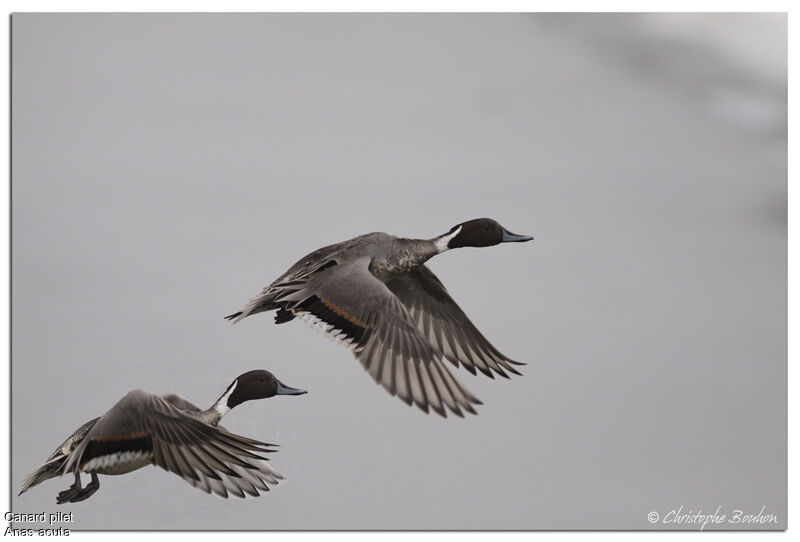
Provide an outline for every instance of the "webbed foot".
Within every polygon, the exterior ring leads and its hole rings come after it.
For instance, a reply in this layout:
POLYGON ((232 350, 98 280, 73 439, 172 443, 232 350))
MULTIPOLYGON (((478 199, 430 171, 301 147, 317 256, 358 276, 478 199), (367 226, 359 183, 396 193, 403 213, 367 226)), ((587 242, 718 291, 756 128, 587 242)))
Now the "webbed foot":
POLYGON ((69 489, 59 492, 57 496, 57 504, 63 504, 69 502, 71 502, 73 497, 77 495, 82 489, 79 473, 75 473, 75 481, 69 489))
POLYGON ((99 488, 99 480, 96 473, 91 473, 92 481, 84 488, 82 487, 79 474, 75 472, 75 482, 70 488, 59 493, 57 497, 57 504, 72 503, 82 501, 88 498, 96 492, 99 488))
POLYGON ((78 502, 87 499, 95 493, 99 488, 99 480, 96 473, 91 473, 92 481, 83 489, 78 491, 76 495, 72 497, 72 499, 68 502, 78 502))

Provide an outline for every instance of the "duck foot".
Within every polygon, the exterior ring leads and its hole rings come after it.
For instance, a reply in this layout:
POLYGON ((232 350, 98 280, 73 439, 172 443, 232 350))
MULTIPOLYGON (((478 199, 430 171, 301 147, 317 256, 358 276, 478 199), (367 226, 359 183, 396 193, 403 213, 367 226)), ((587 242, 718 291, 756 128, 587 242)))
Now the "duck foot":
POLYGON ((96 492, 99 488, 99 480, 96 473, 91 473, 92 481, 84 488, 82 488, 79 474, 75 472, 75 482, 70 488, 59 493, 57 497, 57 504, 72 503, 82 501, 88 498, 96 492))

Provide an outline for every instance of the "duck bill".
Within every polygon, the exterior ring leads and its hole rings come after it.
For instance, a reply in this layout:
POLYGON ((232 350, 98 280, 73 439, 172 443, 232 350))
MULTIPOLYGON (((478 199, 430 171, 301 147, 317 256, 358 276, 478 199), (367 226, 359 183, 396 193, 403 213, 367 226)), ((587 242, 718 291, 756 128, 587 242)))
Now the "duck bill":
POLYGON ((534 239, 532 236, 520 235, 510 232, 505 229, 503 229, 501 242, 523 242, 530 241, 534 239))
POLYGON ((277 388, 276 395, 300 395, 308 393, 306 390, 294 388, 285 385, 279 381, 277 383, 277 388))

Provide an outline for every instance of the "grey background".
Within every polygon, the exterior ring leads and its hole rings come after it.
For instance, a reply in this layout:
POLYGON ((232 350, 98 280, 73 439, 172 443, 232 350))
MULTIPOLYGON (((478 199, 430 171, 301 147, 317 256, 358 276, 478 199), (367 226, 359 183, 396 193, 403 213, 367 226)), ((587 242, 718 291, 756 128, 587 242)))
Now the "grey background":
POLYGON ((205 407, 218 397, 237 374, 264 367, 310 395, 248 403, 234 410, 224 423, 237 432, 282 445, 272 462, 288 479, 262 498, 224 501, 201 492, 155 467, 103 480, 99 493, 84 503, 56 508, 55 497, 71 480, 51 480, 12 501, 15 512, 73 510, 79 529, 408 529, 648 529, 647 512, 734 510, 775 513, 786 526, 786 15, 104 15, 18 14, 13 16, 12 481, 15 485, 79 424, 105 411, 129 389, 179 393, 205 407), (491 216, 515 232, 535 235, 534 243, 454 251, 433 259, 431 266, 479 328, 508 356, 528 363, 521 378, 498 382, 457 370, 458 377, 485 403, 476 418, 444 420, 405 406, 374 383, 349 353, 299 322, 274 327, 268 314, 232 326, 223 320, 296 260, 315 248, 373 230, 427 239, 466 219, 491 216))

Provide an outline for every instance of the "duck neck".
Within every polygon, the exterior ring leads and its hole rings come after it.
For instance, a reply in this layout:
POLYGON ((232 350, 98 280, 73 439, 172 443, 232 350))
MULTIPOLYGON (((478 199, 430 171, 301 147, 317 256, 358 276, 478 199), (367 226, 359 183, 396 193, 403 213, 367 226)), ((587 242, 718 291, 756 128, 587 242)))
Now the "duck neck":
POLYGON ((438 253, 432 240, 410 239, 401 238, 396 240, 391 251, 382 258, 373 259, 370 269, 381 280, 387 281, 400 274, 408 272, 421 265, 438 253))
POLYGON ((229 405, 229 399, 235 390, 239 380, 235 380, 212 406, 201 414, 201 418, 203 422, 216 427, 221 420, 233 407, 229 405))
POLYGON ((386 282, 401 274, 409 272, 423 264, 433 257, 449 249, 447 245, 450 239, 458 233, 454 232, 431 239, 415 239, 399 238, 395 240, 389 253, 383 257, 373 259, 370 265, 370 271, 378 278, 386 282))
POLYGON ((461 225, 454 230, 437 237, 429 241, 433 244, 437 255, 450 249, 449 245, 448 247, 449 242, 459 234, 461 230, 461 225))

